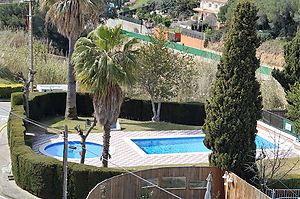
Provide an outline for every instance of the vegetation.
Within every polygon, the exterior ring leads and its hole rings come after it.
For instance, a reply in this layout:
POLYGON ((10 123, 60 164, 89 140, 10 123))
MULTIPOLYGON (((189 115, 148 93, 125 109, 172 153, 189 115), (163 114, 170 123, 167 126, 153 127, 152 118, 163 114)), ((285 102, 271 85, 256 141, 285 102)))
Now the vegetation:
MULTIPOLYGON (((293 37, 297 31, 297 27, 300 23, 300 4, 298 0, 254 0, 259 10, 258 14, 259 18, 257 25, 258 30, 263 30, 272 35, 273 38, 280 37, 293 37)), ((229 0, 227 4, 220 9, 219 18, 220 22, 230 21, 233 15, 233 10, 239 0, 229 0)))
POLYGON ((24 29, 26 26, 26 15, 28 14, 27 11, 26 4, 22 4, 16 3, 14 4, 8 4, 0 5, 0 29, 7 28, 20 29, 24 29))
POLYGON ((172 50, 166 47, 166 43, 162 40, 153 38, 153 42, 144 45, 140 50, 138 62, 141 66, 141 69, 139 75, 139 84, 141 87, 150 97, 152 105, 152 110, 153 114, 152 121, 159 121, 160 119, 161 102, 164 101, 169 100, 177 95, 178 91, 184 87, 188 88, 191 82, 190 81, 193 74, 193 68, 194 62, 192 58, 188 55, 181 53, 176 53, 172 50))
POLYGON ((287 99, 289 104, 287 108, 288 112, 288 116, 294 121, 295 129, 296 127, 296 132, 300 133, 300 82, 298 82, 293 86, 292 86, 290 91, 287 92, 287 99))
MULTIPOLYGON (((9 82, 14 82, 14 76, 17 72, 21 72, 24 74, 28 74, 28 50, 26 34, 22 31, 13 32, 9 31, 2 31, 0 34, 0 70, 3 71, 3 75, 0 74, 0 77, 9 82)), ((67 74, 67 69, 65 66, 65 57, 56 56, 51 54, 55 51, 51 45, 45 41, 35 40, 34 43, 34 68, 36 71, 35 78, 35 82, 38 84, 48 83, 51 84, 55 83, 59 84, 63 84, 67 82, 67 78, 65 74, 67 74)))
POLYGON ((105 26, 100 26, 87 36, 79 39, 76 44, 74 54, 72 60, 75 66, 75 73, 80 83, 93 93, 93 103, 95 114, 98 124, 102 125, 104 129, 103 141, 102 162, 104 168, 108 166, 110 135, 111 125, 116 123, 118 117, 119 117, 121 105, 123 101, 123 98, 121 86, 126 86, 131 85, 135 79, 135 75, 137 68, 135 57, 137 51, 132 49, 133 45, 137 42, 134 40, 126 41, 125 35, 122 35, 120 26, 113 29, 111 29, 105 26))
MULTIPOLYGON (((185 125, 175 124, 167 122, 156 122, 154 123, 150 121, 139 121, 120 118, 119 121, 123 132, 124 131, 154 131, 175 130, 196 130, 201 128, 201 126, 197 126, 185 125)), ((85 120, 87 119, 91 120, 94 118, 90 117, 80 117, 76 120, 73 120, 65 119, 62 117, 54 117, 50 118, 46 118, 41 121, 44 125, 45 124, 49 125, 50 129, 49 128, 50 133, 52 128, 62 130, 64 129, 64 125, 68 125, 69 129, 71 133, 77 133, 74 129, 78 124, 82 127, 86 126, 85 125, 85 120)), ((96 126, 91 132, 92 133, 103 133, 103 130, 96 126)))
POLYGON ((22 85, 18 84, 0 84, 0 99, 10 99, 12 93, 17 92, 21 92, 22 90, 22 85))
MULTIPOLYGON (((62 162, 51 157, 43 156, 36 154, 30 147, 25 145, 24 133, 26 130, 25 125, 22 119, 11 114, 9 118, 8 127, 8 136, 12 161, 12 170, 15 182, 22 188, 35 195, 41 198, 62 198, 62 184, 63 180, 62 177, 63 167, 62 162)), ((68 198, 85 198, 90 190, 98 183, 108 178, 122 173, 120 170, 114 169, 101 168, 73 163, 68 163, 68 198)), ((23 100, 22 93, 14 93, 12 97, 12 111, 16 114, 21 115, 25 114, 23 106, 23 100)), ((33 113, 33 110, 29 111, 33 113)))
POLYGON ((56 26, 59 33, 68 38, 69 42, 69 47, 67 63, 68 67, 68 88, 66 105, 66 109, 65 118, 77 119, 76 104, 76 81, 74 71, 74 67, 71 62, 71 57, 73 53, 75 41, 78 39, 88 23, 98 23, 98 10, 100 7, 101 1, 91 0, 81 0, 83 1, 71 0, 66 1, 58 0, 51 1, 45 0, 41 0, 41 9, 48 9, 45 19, 46 22, 56 26))
POLYGON ((204 142, 207 147, 212 150, 212 154, 210 154, 209 159, 211 165, 216 166, 224 170, 228 170, 232 171, 244 179, 249 180, 256 174, 246 169, 248 164, 255 164, 255 153, 256 149, 255 142, 255 137, 257 132, 256 127, 257 120, 260 119, 262 106, 261 101, 260 87, 255 76, 255 72, 259 65, 259 61, 256 57, 256 52, 259 42, 256 36, 256 31, 255 27, 256 21, 257 9, 254 4, 248 1, 244 1, 237 5, 225 42, 225 49, 219 65, 215 81, 213 85, 213 91, 212 96, 207 102, 205 107, 206 113, 206 118, 204 127, 204 131, 206 135, 204 142))
POLYGON ((284 50, 284 54, 286 65, 283 71, 277 70, 279 69, 272 71, 272 75, 282 86, 285 90, 286 92, 290 90, 290 87, 294 85, 296 82, 300 82, 300 28, 297 33, 295 38, 285 46, 284 50))

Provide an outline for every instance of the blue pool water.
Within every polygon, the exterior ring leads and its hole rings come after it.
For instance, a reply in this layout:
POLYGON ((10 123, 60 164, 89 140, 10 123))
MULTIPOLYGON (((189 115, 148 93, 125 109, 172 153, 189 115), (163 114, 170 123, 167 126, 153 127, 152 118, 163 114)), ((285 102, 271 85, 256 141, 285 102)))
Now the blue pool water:
MULTIPOLYGON (((211 152, 211 150, 207 149, 203 142, 204 138, 205 137, 177 137, 175 138, 159 138, 137 139, 132 139, 133 142, 147 154, 164 154, 181 153, 202 152, 211 152)), ((264 148, 271 148, 275 145, 270 142, 259 136, 256 136, 256 143, 258 150, 262 146, 264 146, 264 148)))
MULTIPOLYGON (((86 142, 86 147, 87 149, 85 158, 93 158, 100 157, 100 155, 102 152, 102 145, 90 142, 86 142)), ((51 144, 45 147, 44 149, 48 154, 52 156, 63 157, 63 153, 64 143, 62 142, 56 142, 58 143, 51 144)), ((80 158, 81 146, 79 141, 73 141, 68 143, 68 158, 80 158), (72 148, 69 147, 72 146, 72 148), (73 148, 76 147, 76 149, 73 148)))

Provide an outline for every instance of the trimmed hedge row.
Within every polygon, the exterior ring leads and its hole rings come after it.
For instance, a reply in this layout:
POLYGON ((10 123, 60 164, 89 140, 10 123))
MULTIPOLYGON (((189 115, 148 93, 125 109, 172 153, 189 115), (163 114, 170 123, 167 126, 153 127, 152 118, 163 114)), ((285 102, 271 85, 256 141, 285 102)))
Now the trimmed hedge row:
MULTIPOLYGON (((205 115, 204 104, 202 103, 175 103, 163 102, 161 110, 161 120, 167 122, 189 125, 199 125, 199 126, 204 124, 205 115)), ((65 108, 66 104, 66 93, 60 92, 55 92, 53 93, 41 93, 35 94, 29 104, 30 108, 30 118, 35 120, 39 120, 45 117, 60 115, 64 115, 65 108)), ((151 120, 152 116, 152 111, 151 102, 146 100, 138 100, 126 98, 123 103, 121 108, 120 117, 123 118, 142 121, 147 121, 151 120)), ((93 106, 91 96, 87 93, 77 93, 77 113, 82 116, 91 116, 93 112, 93 106)))
POLYGON ((293 175, 288 175, 284 178, 279 181, 281 182, 276 182, 269 188, 280 189, 286 189, 286 187, 289 187, 291 189, 300 189, 300 176, 299 174, 293 175))
MULTIPOLYGON (((160 118, 162 121, 174 123, 178 124, 193 125, 198 125, 200 126, 204 124, 205 114, 204 103, 181 103, 167 102, 163 102, 161 106, 161 113, 160 118)), ((123 103, 121 109, 120 117, 123 118, 142 121, 147 121, 151 120, 152 116, 152 110, 151 101, 143 100, 137 100, 126 98, 123 103)))
MULTIPOLYGON (((20 187, 41 198, 62 198, 62 181, 63 171, 62 162, 50 157, 39 155, 32 151, 30 147, 25 145, 25 125, 22 119, 10 113, 8 124, 8 139, 10 147, 12 163, 12 171, 16 182, 20 187)), ((90 190, 98 183, 106 179, 122 173, 120 170, 108 168, 101 168, 73 163, 68 163, 68 198, 79 198, 77 199, 85 198, 90 190)), ((13 113, 20 115, 24 115, 25 113, 23 106, 23 102, 22 93, 13 93, 11 100, 12 105, 11 109, 13 113)), ((43 103, 37 101, 34 96, 30 102, 35 101, 35 103, 43 105, 43 103)), ((49 105, 52 109, 58 110, 51 102, 49 105)), ((33 111, 38 111, 38 109, 30 110, 33 115, 38 115, 33 111)))
POLYGON ((15 92, 21 92, 22 90, 22 85, 18 84, 0 84, 0 98, 6 99, 10 99, 11 98, 11 94, 15 92))

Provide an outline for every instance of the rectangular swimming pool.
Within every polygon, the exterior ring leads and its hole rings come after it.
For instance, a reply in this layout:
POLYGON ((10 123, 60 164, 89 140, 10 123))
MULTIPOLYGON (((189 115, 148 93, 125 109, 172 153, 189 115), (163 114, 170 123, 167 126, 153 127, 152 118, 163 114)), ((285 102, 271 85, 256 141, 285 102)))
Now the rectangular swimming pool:
MULTIPOLYGON (((131 139, 131 141, 147 154, 163 154, 184 153, 205 152, 210 153, 208 152, 212 152, 203 144, 204 136, 198 136, 196 137, 183 137, 161 138, 157 138, 135 139, 131 139)), ((265 148, 271 148, 275 145, 270 142, 259 136, 256 136, 256 141, 257 149, 261 148, 262 146, 265 148)))

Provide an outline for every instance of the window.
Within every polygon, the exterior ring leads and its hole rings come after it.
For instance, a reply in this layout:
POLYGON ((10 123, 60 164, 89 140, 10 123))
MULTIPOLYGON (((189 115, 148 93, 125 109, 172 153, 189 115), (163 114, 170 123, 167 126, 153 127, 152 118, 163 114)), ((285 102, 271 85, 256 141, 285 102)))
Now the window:
MULTIPOLYGON (((153 185, 147 182, 143 181, 142 180, 141 187, 142 189, 154 187, 153 185)), ((157 185, 158 183, 158 179, 157 178, 153 178, 151 179, 147 179, 148 181, 152 183, 157 185)))
POLYGON ((189 188, 192 189, 206 189, 207 183, 206 179, 205 181, 197 180, 190 180, 189 183, 189 188))
POLYGON ((209 3, 208 7, 212 7, 212 5, 213 4, 209 3))
POLYGON ((217 9, 218 8, 218 4, 215 4, 215 8, 217 9))
POLYGON ((169 189, 185 189, 186 187, 186 177, 162 177, 161 180, 161 184, 160 182, 161 187, 169 189))

